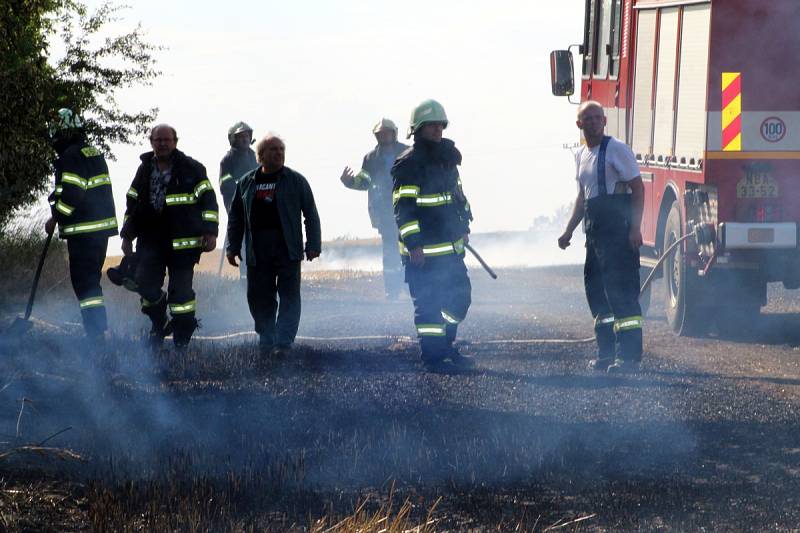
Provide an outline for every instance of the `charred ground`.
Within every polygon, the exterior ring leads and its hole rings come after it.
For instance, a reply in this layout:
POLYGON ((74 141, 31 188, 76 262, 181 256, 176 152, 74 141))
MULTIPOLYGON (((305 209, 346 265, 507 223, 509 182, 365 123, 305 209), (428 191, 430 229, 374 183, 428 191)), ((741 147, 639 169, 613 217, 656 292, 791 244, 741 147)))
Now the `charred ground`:
MULTIPOLYGON (((359 502, 368 499, 364 511, 408 518, 408 525, 432 521, 430 530, 539 529, 591 516, 567 529, 605 530, 792 529, 800 522, 797 497, 800 480, 798 430, 800 301, 790 292, 774 288, 764 321, 735 340, 716 337, 677 339, 665 328, 658 286, 646 331, 646 358, 642 373, 624 377, 596 376, 585 368, 593 347, 589 344, 493 343, 502 339, 583 338, 592 332, 582 293, 580 267, 504 270, 496 282, 473 270, 474 305, 463 327, 464 351, 479 362, 475 371, 446 375, 424 373, 412 344, 411 301, 383 302, 380 278, 360 273, 318 273, 305 279, 303 324, 297 350, 287 361, 259 361, 253 336, 197 341, 184 359, 168 352, 152 359, 139 347, 144 323, 132 295, 110 287, 112 326, 117 333, 109 350, 120 359, 120 373, 112 378, 91 363, 71 324, 61 327, 74 306, 67 293, 62 303, 52 290, 37 314, 42 320, 20 346, 3 345, 0 422, 4 455, 0 461, 0 525, 11 530, 171 530, 325 529, 341 518, 354 517, 359 502), (387 338, 330 340, 364 335, 387 338)), ((198 280, 202 336, 215 337, 252 329, 238 282, 201 275, 198 280)))

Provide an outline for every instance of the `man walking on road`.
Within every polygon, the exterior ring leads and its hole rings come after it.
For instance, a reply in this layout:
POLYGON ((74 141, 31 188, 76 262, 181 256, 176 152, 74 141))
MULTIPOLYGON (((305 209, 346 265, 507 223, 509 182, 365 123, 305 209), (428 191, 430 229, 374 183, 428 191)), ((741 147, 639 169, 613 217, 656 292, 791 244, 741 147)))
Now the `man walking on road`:
POLYGON ((584 273, 586 296, 592 313, 598 349, 597 358, 590 363, 593 369, 611 373, 637 369, 642 357, 642 320, 639 302, 639 249, 642 244, 641 226, 644 198, 644 190, 638 165, 630 148, 615 138, 604 135, 606 120, 601 104, 594 101, 586 101, 579 107, 577 125, 582 131, 586 142, 576 153, 578 193, 571 217, 564 233, 557 239, 560 249, 566 249, 578 224, 585 218, 586 243, 586 259, 584 273))
POLYGON ((396 240, 398 230, 395 220, 392 205, 392 184, 391 169, 398 155, 409 147, 397 141, 398 129, 391 120, 383 118, 372 128, 378 145, 364 157, 360 171, 354 175, 352 169, 346 166, 340 179, 345 186, 351 189, 368 191, 368 210, 372 227, 378 230, 382 242, 383 276, 386 297, 391 300, 398 297, 403 288, 402 266, 396 240))
POLYGON ((69 258, 70 279, 78 300, 86 336, 95 349, 102 349, 107 325, 106 309, 100 282, 109 237, 117 234, 117 223, 110 179, 106 162, 101 152, 87 142, 82 119, 70 109, 62 108, 58 113, 58 118, 51 128, 51 142, 58 156, 55 165, 55 188, 49 199, 52 215, 44 226, 48 234, 52 234, 58 224, 60 238, 66 239, 69 258))
POLYGON ((142 310, 151 320, 150 342, 154 349, 160 348, 164 338, 172 331, 175 347, 180 350, 185 350, 197 325, 195 317, 196 301, 192 285, 194 268, 202 253, 214 250, 218 231, 218 207, 215 195, 204 166, 177 149, 177 132, 171 125, 161 124, 152 129, 150 139, 153 150, 142 155, 141 162, 127 196, 127 206, 124 225, 121 232, 123 253, 128 256, 133 253, 133 240, 137 241, 136 252, 138 260, 135 277, 141 299, 142 310), (163 292, 162 288, 167 270, 169 274, 168 292, 163 292), (167 323, 167 307, 172 319, 167 323))
POLYGON ((454 344, 459 323, 464 320, 471 302, 471 286, 464 260, 464 245, 468 242, 469 226, 472 217, 469 205, 463 192, 457 167, 462 159, 452 140, 443 138, 442 133, 449 123, 444 109, 436 100, 426 100, 416 107, 412 113, 409 136, 414 135, 414 145, 399 156, 392 169, 394 210, 400 238, 399 246, 415 311, 414 320, 420 342, 421 358, 427 369, 437 372, 449 370, 448 359, 453 365, 466 367, 475 365, 473 360, 460 354, 454 344))
POLYGON ((237 259, 242 260, 242 242, 244 236, 247 270, 247 299, 259 338, 260 354, 279 358, 288 354, 294 341, 299 325, 301 310, 301 262, 304 256, 309 262, 320 256, 321 250, 321 235, 320 222, 312 191, 307 180, 300 174, 285 166, 285 144, 278 136, 269 135, 257 142, 256 151, 260 166, 244 175, 238 183, 229 215, 227 258, 231 265, 238 266, 237 259), (306 242, 304 247, 301 217, 304 219, 306 242))

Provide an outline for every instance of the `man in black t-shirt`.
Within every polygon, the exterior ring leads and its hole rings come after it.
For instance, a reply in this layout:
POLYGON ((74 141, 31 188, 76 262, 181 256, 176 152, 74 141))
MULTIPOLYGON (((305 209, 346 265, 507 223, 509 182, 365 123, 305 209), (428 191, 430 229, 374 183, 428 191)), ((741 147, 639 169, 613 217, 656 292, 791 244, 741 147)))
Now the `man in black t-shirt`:
POLYGON ((238 267, 237 258, 242 259, 241 250, 243 238, 246 233, 247 294, 248 302, 260 340, 261 353, 278 357, 286 355, 295 339, 299 324, 301 307, 300 294, 300 264, 304 255, 309 262, 319 256, 321 249, 320 223, 310 186, 302 175, 285 166, 285 145, 280 138, 270 135, 260 140, 256 147, 260 167, 248 173, 239 180, 229 215, 228 233, 229 242, 226 254, 230 264, 238 267), (301 215, 304 219, 307 242, 304 247, 301 223, 301 215))

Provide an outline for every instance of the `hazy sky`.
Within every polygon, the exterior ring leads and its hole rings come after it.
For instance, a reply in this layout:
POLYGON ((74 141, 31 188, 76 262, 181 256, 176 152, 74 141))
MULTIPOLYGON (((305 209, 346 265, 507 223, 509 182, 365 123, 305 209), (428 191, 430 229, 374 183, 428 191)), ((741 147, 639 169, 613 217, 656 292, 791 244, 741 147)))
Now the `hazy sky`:
MULTIPOLYGON (((581 40, 583 1, 541 2, 501 0, 464 2, 455 0, 386 2, 372 0, 203 2, 138 0, 122 12, 119 30, 141 23, 149 41, 167 47, 157 54, 162 75, 152 87, 130 90, 119 96, 122 107, 136 110, 159 106, 158 121, 169 122, 178 129, 180 149, 205 164, 217 188, 219 161, 227 149, 227 128, 240 119, 250 123, 257 137, 271 130, 285 137, 288 165, 309 178, 321 216, 324 238, 373 236, 366 209, 366 194, 346 189, 338 179, 345 164, 358 169, 364 154, 374 146, 371 126, 384 115, 397 123, 404 138, 412 108, 423 99, 434 98, 443 103, 451 123, 445 133, 463 152, 462 178, 475 215, 473 231, 526 230, 535 216, 549 214, 575 197, 573 156, 561 145, 579 139, 574 122, 575 106, 550 94, 548 52, 581 40)), ((125 195, 138 163, 138 154, 151 149, 144 138, 138 146, 114 146, 118 161, 109 162, 121 220, 125 195)))

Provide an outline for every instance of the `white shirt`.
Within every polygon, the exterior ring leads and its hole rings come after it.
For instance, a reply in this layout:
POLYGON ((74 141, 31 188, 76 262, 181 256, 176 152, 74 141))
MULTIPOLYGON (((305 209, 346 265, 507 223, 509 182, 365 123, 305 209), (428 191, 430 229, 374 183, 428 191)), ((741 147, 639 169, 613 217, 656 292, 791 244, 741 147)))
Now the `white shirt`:
MULTIPOLYGON (((608 194, 619 193, 630 193, 626 183, 640 176, 639 166, 632 151, 626 144, 611 136, 608 144, 605 157, 606 177, 606 190, 608 194)), ((600 148, 599 144, 591 148, 586 145, 581 146, 576 154, 576 179, 587 200, 598 196, 599 192, 597 182, 597 161, 600 148)))

